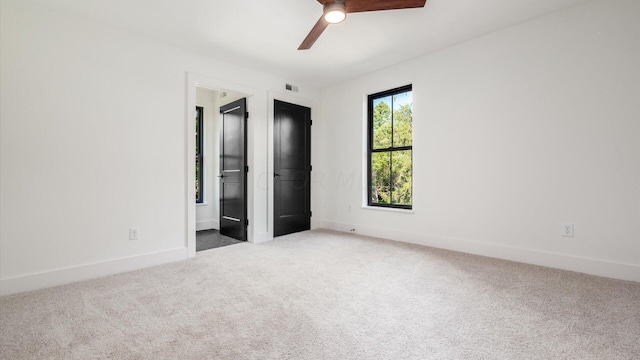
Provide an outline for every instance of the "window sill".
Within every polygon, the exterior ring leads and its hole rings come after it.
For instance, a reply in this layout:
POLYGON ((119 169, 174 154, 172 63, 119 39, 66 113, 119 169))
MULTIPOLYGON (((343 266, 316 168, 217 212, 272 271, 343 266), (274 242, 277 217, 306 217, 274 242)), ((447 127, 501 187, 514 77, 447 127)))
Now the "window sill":
POLYGON ((196 203, 196 206, 205 206, 209 205, 205 202, 203 203, 196 203))
POLYGON ((381 211, 392 212, 409 214, 413 214, 414 210, 394 208, 381 207, 369 206, 364 205, 360 208, 367 210, 372 210, 381 211))

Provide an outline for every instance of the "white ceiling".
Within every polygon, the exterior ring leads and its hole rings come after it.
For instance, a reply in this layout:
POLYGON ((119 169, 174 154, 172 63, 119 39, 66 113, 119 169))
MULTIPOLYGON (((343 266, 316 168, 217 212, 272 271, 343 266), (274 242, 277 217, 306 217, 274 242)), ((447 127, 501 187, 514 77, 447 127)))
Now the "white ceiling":
POLYGON ((297 48, 322 13, 322 6, 315 0, 31 0, 37 3, 100 21, 175 46, 211 56, 215 58, 283 77, 289 80, 322 86, 341 81, 428 53, 487 33, 586 2, 591 0, 427 0, 426 8, 350 14, 345 22, 330 26, 310 50, 298 52, 297 48))

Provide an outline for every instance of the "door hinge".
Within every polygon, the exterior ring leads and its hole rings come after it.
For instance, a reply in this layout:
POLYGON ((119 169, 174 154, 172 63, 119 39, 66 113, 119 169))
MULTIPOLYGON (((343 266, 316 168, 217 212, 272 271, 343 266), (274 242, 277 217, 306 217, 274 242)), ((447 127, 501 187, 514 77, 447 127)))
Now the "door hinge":
POLYGON ((248 120, 249 117, 249 112, 246 112, 245 115, 248 120))
POLYGON ((248 228, 249 224, 249 219, 246 219, 245 222, 245 223, 248 228))
POLYGON ((313 125, 313 120, 310 120, 310 125, 313 125))
POLYGON ((310 217, 312 217, 312 211, 310 211, 310 217))
POLYGON ((245 170, 248 174, 249 170, 249 166, 247 164, 245 167, 245 170))
POLYGON ((312 171, 312 166, 310 166, 310 171, 312 171))

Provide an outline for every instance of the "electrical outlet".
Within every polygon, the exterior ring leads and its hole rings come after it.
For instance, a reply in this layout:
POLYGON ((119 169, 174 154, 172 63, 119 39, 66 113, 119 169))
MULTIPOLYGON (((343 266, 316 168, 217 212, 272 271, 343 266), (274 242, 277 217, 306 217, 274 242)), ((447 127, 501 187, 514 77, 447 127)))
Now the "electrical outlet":
POLYGON ((129 229, 129 240, 139 240, 140 232, 140 231, 139 227, 134 227, 129 229))
POLYGON ((570 223, 563 223, 561 232, 562 236, 567 237, 573 237, 574 235, 574 224, 570 223))

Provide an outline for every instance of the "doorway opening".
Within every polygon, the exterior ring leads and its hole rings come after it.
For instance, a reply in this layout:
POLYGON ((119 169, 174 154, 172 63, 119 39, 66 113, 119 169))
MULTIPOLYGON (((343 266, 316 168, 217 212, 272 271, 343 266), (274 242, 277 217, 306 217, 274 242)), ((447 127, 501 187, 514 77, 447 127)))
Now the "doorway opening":
MULTIPOLYGON (((245 87, 193 73, 187 73, 186 119, 186 192, 186 245, 189 257, 194 257, 197 251, 238 243, 239 241, 229 236, 224 236, 224 228, 221 224, 221 215, 225 206, 225 196, 221 188, 221 166, 224 162, 224 154, 222 150, 224 115, 220 110, 241 98, 246 107, 246 112, 251 111, 254 105, 255 89, 245 87), (222 227, 223 234, 219 234, 222 227)), ((246 196, 233 204, 242 207, 244 214, 250 214, 253 194, 245 173, 243 186, 246 196)), ((243 150, 244 168, 251 164, 252 158, 249 152, 253 150, 253 144, 245 140, 242 144, 243 150)), ((246 118, 243 118, 243 139, 247 139, 252 132, 246 118)), ((248 222, 245 222, 243 241, 253 241, 248 222)), ((236 201, 235 194, 231 194, 236 201)))
MULTIPOLYGON (((195 152, 196 232, 196 252, 239 243, 246 240, 246 235, 240 237, 221 230, 221 225, 228 221, 221 215, 225 202, 221 191, 224 187, 224 183, 230 176, 221 175, 221 166, 229 162, 229 156, 234 156, 236 151, 230 151, 234 154, 224 154, 222 145, 224 138, 223 124, 225 116, 229 122, 225 109, 233 108, 235 103, 246 98, 245 94, 229 91, 212 90, 201 86, 196 86, 195 152)), ((237 208, 246 209, 246 199, 235 199, 237 208)), ((239 139, 239 134, 227 134, 227 138, 239 139)), ((227 126, 227 133, 231 130, 231 126, 227 126)), ((240 145, 245 148, 246 143, 240 145)))

